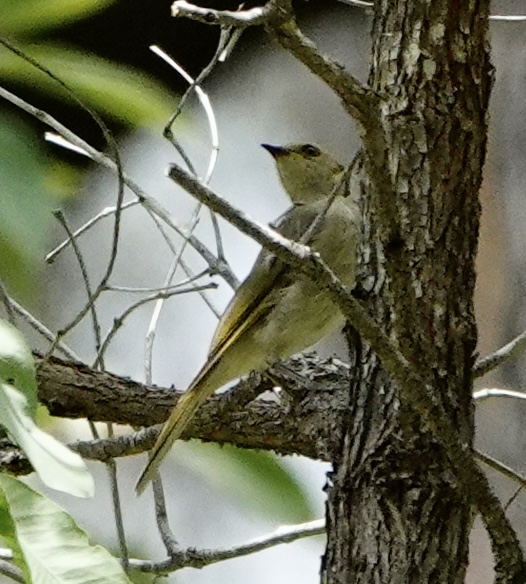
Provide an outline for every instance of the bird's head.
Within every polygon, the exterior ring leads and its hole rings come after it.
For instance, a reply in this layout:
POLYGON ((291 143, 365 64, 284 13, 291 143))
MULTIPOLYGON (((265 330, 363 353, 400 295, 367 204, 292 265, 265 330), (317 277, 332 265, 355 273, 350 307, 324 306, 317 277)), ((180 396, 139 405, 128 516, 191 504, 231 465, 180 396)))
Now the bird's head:
POLYGON ((266 144, 261 144, 274 158, 282 184, 294 204, 314 202, 329 196, 345 169, 333 158, 318 147, 311 144, 291 144, 284 146, 277 146, 266 144))

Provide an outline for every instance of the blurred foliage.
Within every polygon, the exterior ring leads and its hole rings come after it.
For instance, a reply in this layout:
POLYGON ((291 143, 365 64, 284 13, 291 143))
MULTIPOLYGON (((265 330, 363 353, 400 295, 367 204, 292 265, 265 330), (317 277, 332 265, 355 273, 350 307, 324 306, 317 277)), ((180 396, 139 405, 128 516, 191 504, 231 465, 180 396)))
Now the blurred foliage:
POLYGON ((247 510, 254 512, 260 516, 291 523, 308 521, 314 519, 314 512, 304 490, 296 478, 278 457, 270 453, 237 448, 230 445, 219 445, 211 443, 199 444, 185 444, 185 456, 181 456, 178 464, 184 465, 200 475, 214 488, 222 489, 247 510), (189 454, 190 449, 195 455, 189 454))
MULTIPOLYGON (((146 125, 160 122, 168 117, 173 106, 174 96, 158 82, 142 72, 87 52, 82 48, 51 42, 45 37, 52 31, 89 17, 113 4, 115 0, 0 0, 1 19, 0 34, 8 37, 22 53, 42 64, 65 83, 79 100, 123 125, 146 125)), ((2 213, 0 217, 0 277, 14 295, 24 301, 35 300, 38 277, 38 265, 42 260, 48 235, 53 219, 50 212, 60 197, 75 191, 80 175, 45 152, 45 147, 34 135, 34 127, 21 121, 25 114, 17 116, 10 109, 2 113, 0 124, 0 187, 2 194, 2 213)), ((39 93, 69 106, 76 106, 74 97, 52 78, 6 48, 0 45, 0 83, 20 89, 21 95, 39 93)))
POLYGON ((0 274, 2 279, 15 294, 23 299, 31 298, 35 293, 34 286, 38 271, 38 264, 42 262, 43 252, 52 219, 51 211, 58 199, 58 189, 52 188, 49 160, 44 149, 44 145, 35 138, 32 128, 20 119, 4 113, 0 119, 0 182, 2 205, 0 216, 0 274))
POLYGON ((1 0, 2 16, 1 30, 3 34, 20 36, 40 35, 49 29, 53 29, 90 16, 95 13, 103 10, 114 2, 114 0, 1 0))
MULTIPOLYGON (((123 124, 135 125, 161 122, 168 118, 174 103, 174 96, 158 82, 142 72, 65 45, 41 43, 18 45, 21 51, 48 69, 69 87, 81 101, 123 124)), ((52 97, 76 105, 73 96, 52 78, 18 56, 4 49, 0 54, 0 77, 3 81, 32 87, 52 97)))

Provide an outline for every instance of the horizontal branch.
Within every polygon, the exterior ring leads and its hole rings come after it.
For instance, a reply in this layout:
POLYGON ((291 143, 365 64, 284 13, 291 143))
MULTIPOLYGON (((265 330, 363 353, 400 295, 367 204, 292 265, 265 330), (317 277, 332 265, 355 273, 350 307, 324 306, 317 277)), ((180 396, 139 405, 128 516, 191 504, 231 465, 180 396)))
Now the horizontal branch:
MULTIPOLYGON (((263 376, 255 374, 240 382, 231 390, 211 397, 198 412, 182 436, 183 439, 199 438, 203 440, 231 444, 241 447, 272 451, 285 455, 297 454, 320 460, 329 460, 338 438, 333 429, 336 425, 335 417, 343 414, 346 407, 350 371, 346 365, 332 359, 324 360, 310 354, 292 359, 272 373, 272 382, 263 376), (254 398, 275 386, 276 380, 281 383, 288 397, 284 402, 254 398), (300 382, 300 375, 306 373, 306 381, 300 382), (283 370, 292 371, 285 377, 283 370)), ((87 418, 94 422, 110 422, 135 426, 154 426, 165 421, 183 391, 149 386, 105 372, 96 371, 83 364, 63 361, 54 357, 47 360, 37 359, 39 398, 52 415, 76 419, 87 418)), ((159 432, 159 426, 130 435, 77 443, 73 447, 85 458, 100 460, 140 453, 151 448, 159 432)))
POLYGON ((481 400, 494 397, 503 397, 517 399, 526 400, 526 393, 517 391, 500 388, 483 388, 485 389, 478 390, 473 393, 473 400, 481 400))
POLYGON ((325 533, 325 520, 316 520, 304 524, 280 527, 270 534, 249 541, 240 545, 220 549, 206 550, 199 550, 191 548, 174 552, 172 556, 160 562, 155 562, 131 559, 130 567, 143 572, 163 574, 187 567, 202 568, 211 564, 248 555, 283 544, 293 542, 299 539, 316 535, 321 535, 325 533))
POLYGON ((172 4, 171 13, 172 17, 184 17, 207 24, 214 24, 228 27, 232 26, 240 28, 264 24, 268 19, 271 12, 277 9, 279 2, 272 0, 262 7, 256 7, 245 10, 234 11, 224 10, 217 10, 210 8, 204 8, 190 3, 184 0, 177 0, 172 4))

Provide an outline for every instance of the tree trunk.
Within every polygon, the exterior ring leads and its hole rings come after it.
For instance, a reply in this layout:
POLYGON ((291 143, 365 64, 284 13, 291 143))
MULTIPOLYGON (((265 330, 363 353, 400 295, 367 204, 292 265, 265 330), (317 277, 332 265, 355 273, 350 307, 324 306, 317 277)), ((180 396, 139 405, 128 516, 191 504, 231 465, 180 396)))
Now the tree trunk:
MULTIPOLYGON (((359 291, 372 314, 432 388, 435 399, 458 430, 460 440, 473 442, 472 373, 477 335, 473 312, 474 268, 480 211, 478 197, 486 149, 487 109, 493 78, 487 44, 488 0, 414 0, 410 2, 376 1, 373 31, 373 53, 369 84, 381 97, 380 119, 387 139, 386 172, 392 183, 397 230, 385 234, 378 231, 378 212, 384 212, 372 203, 374 194, 365 170, 368 164, 358 163, 352 183, 363 192, 365 223, 365 242, 362 258, 364 274, 359 291)), ((389 380, 372 350, 366 345, 358 351, 357 377, 350 393, 349 416, 340 451, 335 453, 327 506, 328 541, 322 569, 322 581, 326 584, 416 582, 420 583, 463 583, 468 559, 468 539, 473 517, 470 502, 459 488, 444 451, 408 409, 400 406, 396 387, 389 380)))

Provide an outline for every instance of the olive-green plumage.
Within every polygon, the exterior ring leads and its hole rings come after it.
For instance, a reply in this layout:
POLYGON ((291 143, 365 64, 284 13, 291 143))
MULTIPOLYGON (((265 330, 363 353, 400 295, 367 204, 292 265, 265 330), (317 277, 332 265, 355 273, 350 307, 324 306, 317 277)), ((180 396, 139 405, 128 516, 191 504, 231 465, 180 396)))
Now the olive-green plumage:
MULTIPOLYGON (((136 489, 140 494, 152 478, 174 442, 181 434, 199 407, 213 392, 229 382, 253 370, 264 370, 273 364, 313 345, 342 322, 342 315, 327 293, 312 280, 283 263, 270 252, 262 249, 250 274, 239 288, 220 320, 210 348, 208 359, 172 412, 151 452, 151 457, 138 482, 136 489)), ((323 259, 346 285, 352 285, 355 277, 357 240, 360 217, 357 200, 342 186, 327 211, 327 200, 342 177, 343 168, 338 162, 315 146, 304 144, 281 147, 263 144, 275 159, 282 184, 292 200, 292 206, 277 222, 275 229, 287 238, 299 241, 317 217, 326 210, 324 217, 306 243, 320 254, 323 259)))

